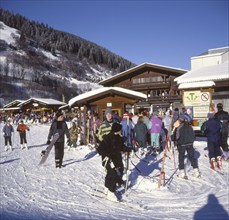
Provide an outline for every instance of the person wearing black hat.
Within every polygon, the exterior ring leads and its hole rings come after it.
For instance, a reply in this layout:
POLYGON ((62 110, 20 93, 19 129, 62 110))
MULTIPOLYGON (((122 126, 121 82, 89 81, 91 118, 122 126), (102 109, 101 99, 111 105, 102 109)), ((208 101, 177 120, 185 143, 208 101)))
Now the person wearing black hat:
POLYGON ((66 134, 68 141, 66 142, 70 142, 70 135, 69 130, 65 121, 64 122, 64 117, 62 113, 61 112, 57 112, 56 114, 56 118, 52 124, 49 131, 47 143, 48 144, 52 143, 50 141, 51 137, 55 135, 57 133, 59 134, 59 138, 58 139, 55 143, 54 145, 55 147, 55 160, 56 168, 61 168, 62 166, 63 159, 64 155, 64 150, 65 136, 66 134))
POLYGON ((229 157, 229 150, 227 141, 228 137, 229 123, 229 116, 228 112, 224 111, 223 109, 223 105, 222 103, 218 103, 217 106, 217 113, 215 113, 215 117, 219 120, 221 121, 222 125, 222 131, 221 129, 222 135, 221 142, 221 146, 223 150, 224 159, 227 160, 229 157))
POLYGON ((118 200, 115 194, 116 188, 116 184, 122 185, 124 182, 122 179, 124 167, 122 159, 122 152, 130 152, 131 148, 126 147, 124 144, 124 139, 120 134, 122 129, 122 125, 120 123, 116 122, 112 124, 111 132, 103 137, 103 140, 100 145, 98 149, 98 153, 102 156, 102 164, 105 168, 107 172, 106 174, 105 181, 105 187, 108 199, 113 201, 117 201, 118 200))

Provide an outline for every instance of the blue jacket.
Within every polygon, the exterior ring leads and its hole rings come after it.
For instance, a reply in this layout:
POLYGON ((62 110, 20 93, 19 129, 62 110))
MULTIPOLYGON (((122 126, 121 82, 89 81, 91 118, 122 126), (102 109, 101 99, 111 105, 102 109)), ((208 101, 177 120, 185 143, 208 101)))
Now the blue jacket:
POLYGON ((11 136, 12 132, 14 132, 14 130, 13 126, 9 124, 9 126, 7 123, 5 126, 4 124, 3 130, 4 136, 11 136))
POLYGON ((201 127, 201 131, 204 132, 207 137, 208 140, 210 141, 219 142, 221 139, 221 130, 222 126, 221 122, 216 118, 215 117, 208 119, 201 127))

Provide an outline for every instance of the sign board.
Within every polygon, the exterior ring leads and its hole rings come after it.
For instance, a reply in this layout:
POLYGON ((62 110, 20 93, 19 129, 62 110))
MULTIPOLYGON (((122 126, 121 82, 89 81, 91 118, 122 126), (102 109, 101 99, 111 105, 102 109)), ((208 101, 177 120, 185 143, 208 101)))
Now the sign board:
POLYGON ((209 106, 205 105, 201 105, 203 106, 193 106, 193 117, 196 118, 207 118, 207 115, 209 111, 209 106))
POLYGON ((202 92, 198 90, 199 91, 185 91, 183 97, 183 105, 186 106, 210 106, 211 98, 211 93, 209 92, 202 92))

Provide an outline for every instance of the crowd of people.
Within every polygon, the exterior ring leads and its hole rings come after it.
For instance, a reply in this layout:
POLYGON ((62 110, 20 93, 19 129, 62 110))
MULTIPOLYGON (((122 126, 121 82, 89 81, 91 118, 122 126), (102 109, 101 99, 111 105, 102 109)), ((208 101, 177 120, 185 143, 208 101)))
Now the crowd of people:
MULTIPOLYGON (((95 146, 102 159, 102 164, 106 169, 105 185, 106 193, 109 200, 118 200, 115 191, 117 185, 124 185, 123 176, 124 173, 123 154, 128 154, 132 151, 138 151, 142 157, 146 155, 157 155, 167 147, 174 147, 178 152, 179 172, 178 176, 185 179, 187 176, 184 165, 186 151, 196 177, 200 177, 197 159, 195 157, 193 144, 195 140, 195 133, 192 127, 192 118, 182 108, 181 112, 177 109, 172 110, 168 109, 165 113, 161 110, 156 110, 150 115, 148 111, 136 112, 133 114, 125 111, 122 117, 115 113, 109 107, 105 111, 103 120, 99 119, 98 113, 88 114, 86 123, 83 121, 84 117, 79 118, 78 113, 71 120, 70 126, 65 122, 64 112, 58 112, 53 115, 49 115, 47 120, 50 124, 50 128, 46 144, 50 144, 52 138, 57 132, 60 136, 54 145, 55 155, 55 164, 56 168, 61 168, 63 162, 65 142, 68 146, 68 150, 77 148, 78 142, 83 140, 82 132, 85 132, 85 127, 88 128, 88 143, 95 146), (66 135, 67 141, 65 139, 66 135)), ((225 160, 229 159, 228 145, 227 141, 228 137, 229 113, 223 110, 223 106, 220 102, 217 106, 218 112, 209 112, 207 121, 202 125, 201 130, 207 137, 207 145, 209 152, 209 161, 212 169, 221 168, 222 164, 222 155, 225 160)), ((15 117, 15 121, 20 137, 21 148, 28 148, 27 144, 26 133, 30 129, 24 122, 28 122, 29 118, 15 117)), ((12 142, 11 137, 14 130, 12 123, 15 122, 11 119, 7 119, 2 131, 5 139, 5 150, 12 150, 12 142)))

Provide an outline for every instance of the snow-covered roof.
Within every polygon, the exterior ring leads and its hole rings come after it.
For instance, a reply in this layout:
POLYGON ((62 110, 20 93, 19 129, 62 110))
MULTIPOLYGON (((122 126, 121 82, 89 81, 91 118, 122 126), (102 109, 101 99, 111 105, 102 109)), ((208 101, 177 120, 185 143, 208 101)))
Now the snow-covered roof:
POLYGON ((25 101, 18 106, 20 106, 24 105, 30 102, 30 101, 34 101, 32 100, 36 101, 49 105, 65 105, 66 103, 53 99, 49 98, 48 99, 42 98, 31 98, 25 101))
POLYGON ((213 81, 228 79, 229 79, 229 63, 228 61, 221 64, 203 67, 198 69, 189 71, 181 76, 180 76, 174 79, 178 84, 185 83, 193 82, 206 81, 212 80, 213 81))
POLYGON ((83 94, 77 96, 68 101, 69 106, 71 106, 75 103, 83 100, 89 98, 93 98, 101 94, 110 92, 126 94, 126 95, 143 99, 146 99, 147 97, 146 95, 140 92, 138 92, 131 90, 119 87, 101 87, 101 88, 87 92, 83 94))
POLYGON ((25 100, 15 100, 5 105, 4 108, 8 108, 13 106, 16 105, 17 106, 21 103, 25 102, 25 100))
POLYGON ((114 78, 118 78, 129 74, 130 73, 143 68, 146 67, 157 69, 169 71, 174 72, 180 72, 182 74, 188 71, 189 70, 186 70, 179 68, 170 67, 156 64, 148 63, 145 63, 141 64, 137 66, 131 68, 127 70, 110 77, 107 78, 99 82, 99 84, 103 85, 105 83, 114 79, 114 78))
POLYGON ((204 81, 200 82, 196 82, 186 83, 181 83, 178 88, 180 89, 195 88, 199 88, 210 87, 215 86, 215 83, 212 81, 204 81))

